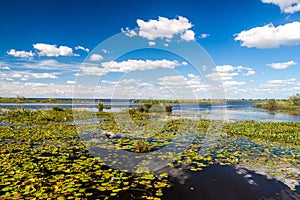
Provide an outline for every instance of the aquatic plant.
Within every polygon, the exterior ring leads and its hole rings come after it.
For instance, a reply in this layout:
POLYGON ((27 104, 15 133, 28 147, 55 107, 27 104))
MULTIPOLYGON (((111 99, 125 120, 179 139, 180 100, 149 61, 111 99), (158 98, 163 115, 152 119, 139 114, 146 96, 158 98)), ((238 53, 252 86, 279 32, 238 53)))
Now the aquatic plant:
POLYGON ((144 153, 148 152, 153 151, 154 147, 148 143, 148 142, 143 139, 144 140, 139 140, 135 141, 133 147, 133 151, 139 153, 144 153))

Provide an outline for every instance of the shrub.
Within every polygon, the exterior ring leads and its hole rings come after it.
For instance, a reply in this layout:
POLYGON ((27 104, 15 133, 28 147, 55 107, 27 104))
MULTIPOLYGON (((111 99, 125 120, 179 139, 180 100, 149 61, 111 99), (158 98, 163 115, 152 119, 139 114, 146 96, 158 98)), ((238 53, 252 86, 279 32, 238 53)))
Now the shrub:
POLYGON ((300 94, 296 94, 296 95, 289 97, 289 101, 295 106, 300 106, 300 94))
POLYGON ((137 110, 140 112, 144 112, 148 113, 150 108, 151 108, 152 104, 146 103, 144 104, 142 104, 138 105, 137 110))
POLYGON ((25 101, 25 97, 23 96, 17 96, 16 99, 17 102, 24 102, 25 101))
POLYGON ((52 103, 56 101, 54 98, 48 98, 48 100, 47 101, 52 103))
POLYGON ((278 106, 275 99, 271 99, 267 101, 267 108, 269 111, 273 111, 278 110, 278 106))
POLYGON ((64 111, 64 108, 57 106, 52 106, 52 110, 55 111, 64 111))
POLYGON ((170 105, 166 105, 165 107, 165 111, 168 113, 172 113, 173 107, 173 106, 169 104, 170 105))
POLYGON ((104 109, 111 109, 111 106, 110 105, 106 105, 105 104, 104 109))

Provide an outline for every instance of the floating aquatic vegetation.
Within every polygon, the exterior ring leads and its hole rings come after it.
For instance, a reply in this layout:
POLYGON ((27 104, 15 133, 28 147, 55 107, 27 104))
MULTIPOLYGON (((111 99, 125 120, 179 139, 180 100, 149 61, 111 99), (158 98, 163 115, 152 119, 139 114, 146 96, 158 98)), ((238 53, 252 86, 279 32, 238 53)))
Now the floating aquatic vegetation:
POLYGON ((0 132, 1 143, 0 144, 1 149, 0 158, 1 159, 0 170, 1 181, 0 182, 0 197, 3 198, 61 198, 85 199, 91 196, 106 199, 112 196, 118 196, 119 193, 130 192, 130 190, 144 190, 148 192, 142 194, 148 197, 155 197, 156 190, 168 185, 166 178, 157 178, 150 174, 136 175, 112 169, 108 167, 98 159, 92 158, 85 149, 77 134, 76 127, 72 125, 54 124, 42 126, 29 126, 1 127, 0 132), (160 185, 158 188, 150 187, 156 183, 160 185))
POLYGON ((231 124, 226 124, 224 131, 229 134, 240 136, 243 136, 253 138, 259 138, 268 140, 273 141, 288 143, 294 144, 296 145, 300 145, 300 123, 292 122, 282 122, 278 123, 266 122, 263 123, 251 121, 244 121, 240 122, 231 124))
MULTIPOLYGON (((93 124, 80 124, 76 127, 71 124, 60 124, 52 122, 65 121, 61 117, 70 111, 58 111, 63 114, 52 118, 48 121, 41 117, 43 114, 55 115, 54 111, 36 112, 18 111, 24 120, 15 113, 4 116, 0 120, 14 122, 0 126, 0 198, 7 199, 13 198, 18 199, 46 198, 67 199, 88 199, 92 198, 107 199, 129 199, 133 197, 144 199, 160 199, 163 195, 163 189, 172 186, 169 180, 171 176, 177 177, 181 176, 184 181, 184 170, 199 171, 214 164, 227 165, 234 165, 238 168, 247 168, 261 173, 271 178, 275 178, 287 184, 293 189, 300 180, 300 164, 299 133, 300 123, 268 123, 242 122, 231 124, 226 124, 222 132, 215 138, 211 138, 213 145, 207 145, 210 123, 206 120, 192 120, 182 119, 165 121, 163 126, 159 123, 151 122, 151 127, 146 119, 151 119, 150 115, 143 115, 137 114, 132 122, 123 122, 121 129, 113 119, 112 114, 104 113, 97 113, 101 123, 93 124), (156 154, 161 159, 167 159, 174 160, 167 167, 161 168, 157 166, 156 173, 151 173, 145 168, 140 168, 141 172, 135 174, 110 168, 107 163, 112 162, 113 154, 121 150, 133 152, 138 149, 140 153, 135 153, 137 163, 139 157, 145 152, 157 151, 169 145, 180 152, 156 154), (101 147, 107 152, 108 157, 102 160, 92 157, 87 150, 97 144, 100 140, 106 140, 105 146, 101 147), (86 138, 79 138, 78 126, 87 131, 86 138), (120 135, 120 137, 107 138, 105 131, 120 135), (131 130, 138 124, 140 132, 131 130), (174 141, 178 135, 182 135, 181 141, 174 141), (188 147, 185 142, 193 138, 188 147), (24 126, 17 123, 30 124, 30 126, 24 126), (40 115, 39 120, 33 118, 40 115), (137 144, 143 148, 137 149, 137 144), (36 122, 40 126, 33 126, 36 122)), ((124 160, 114 161, 126 165, 125 160, 129 160, 125 153, 124 160)))

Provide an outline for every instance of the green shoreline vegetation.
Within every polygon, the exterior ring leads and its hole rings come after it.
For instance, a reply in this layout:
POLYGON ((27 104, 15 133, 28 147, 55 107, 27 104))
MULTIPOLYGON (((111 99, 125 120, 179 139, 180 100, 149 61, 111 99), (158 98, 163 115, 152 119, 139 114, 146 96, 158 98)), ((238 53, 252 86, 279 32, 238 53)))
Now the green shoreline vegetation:
POLYGON ((293 115, 300 115, 300 94, 295 94, 297 95, 291 96, 288 98, 290 99, 282 100, 268 99, 268 100, 254 104, 253 107, 256 108, 262 108, 266 109, 270 112, 276 113, 277 112, 284 112, 293 115))
MULTIPOLYGON (((56 106, 49 110, 31 110, 22 108, 10 110, 0 109, 0 123, 4 123, 0 128, 0 199, 45 199, 50 198, 61 199, 124 199, 129 198, 159 200, 163 195, 164 189, 172 187, 168 173, 153 174, 146 171, 142 173, 131 173, 110 168, 104 161, 93 157, 87 150, 89 143, 85 143, 79 138, 78 125, 88 130, 89 124, 76 125, 60 122, 70 122, 74 121, 71 109, 64 109, 56 106)), ((104 107, 102 103, 98 104, 98 112, 79 111, 81 119, 89 119, 95 117, 101 119, 98 128, 108 133, 122 134, 126 137, 110 138, 111 144, 101 148, 111 148, 118 151, 123 150, 136 152, 138 157, 140 153, 149 152, 169 144, 179 133, 190 134, 195 134, 199 136, 185 151, 173 158, 174 163, 170 163, 170 167, 175 164, 192 171, 198 171, 213 164, 226 165, 268 166, 271 170, 267 173, 279 174, 273 168, 281 169, 290 177, 300 182, 300 175, 286 170, 292 167, 299 166, 300 152, 300 122, 264 122, 244 121, 233 123, 224 123, 215 145, 217 148, 208 147, 206 155, 199 155, 198 149, 202 148, 201 143, 195 141, 205 138, 207 131, 211 128, 209 120, 170 119, 161 124, 150 120, 156 117, 167 116, 172 116, 168 102, 161 102, 154 104, 149 102, 128 110, 131 120, 130 124, 125 121, 121 129, 114 119, 115 114, 103 111, 104 107), (141 129, 152 140, 132 138, 128 132, 133 124, 141 129), (253 138, 257 143, 247 138, 253 138), (278 150, 279 154, 272 153, 278 150)), ((102 136, 95 133, 93 138, 101 138, 102 136)), ((127 114, 121 112, 117 115, 127 114)))
MULTIPOLYGON (((156 104, 161 103, 168 104, 183 103, 187 103, 194 104, 192 103, 203 104, 221 104, 226 102, 226 100, 208 99, 189 100, 187 99, 180 100, 166 99, 158 99, 160 100, 152 99, 132 99, 131 101, 134 103, 148 103, 152 104, 154 103, 156 104)), ((72 103, 72 99, 66 99, 46 98, 26 98, 23 96, 18 96, 16 97, 0 97, 0 103, 72 103)), ((253 101, 260 101, 262 100, 242 99, 233 99, 229 101, 244 101, 242 102, 248 101, 252 102, 253 101)), ((82 100, 78 99, 77 98, 76 103, 86 103, 87 100, 82 100)), ((91 101, 96 101, 93 99, 91 99, 91 101)), ((102 102, 99 99, 98 102, 102 102)))
POLYGON ((72 103, 72 100, 68 99, 58 99, 52 98, 42 99, 36 98, 38 99, 30 99, 26 98, 23 96, 18 96, 14 98, 4 97, 0 97, 0 103, 72 103))
POLYGON ((161 99, 160 100, 154 99, 135 99, 131 101, 134 103, 166 103, 174 104, 177 103, 187 103, 194 104, 192 103, 203 104, 217 104, 224 103, 224 101, 222 100, 213 100, 207 99, 193 100, 189 100, 187 99, 183 100, 161 99))

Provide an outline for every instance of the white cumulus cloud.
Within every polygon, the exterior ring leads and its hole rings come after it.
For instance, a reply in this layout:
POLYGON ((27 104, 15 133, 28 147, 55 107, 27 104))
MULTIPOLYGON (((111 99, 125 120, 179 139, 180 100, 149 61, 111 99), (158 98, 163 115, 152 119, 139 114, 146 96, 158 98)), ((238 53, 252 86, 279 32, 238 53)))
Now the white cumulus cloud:
POLYGON ((300 0, 262 0, 263 3, 271 3, 276 5, 280 8, 281 12, 289 14, 292 14, 296 12, 300 11, 300 0))
POLYGON ((114 61, 106 62, 102 63, 102 65, 104 68, 110 72, 126 72, 140 70, 151 70, 159 68, 174 68, 177 66, 182 65, 184 64, 180 63, 177 61, 176 60, 172 61, 164 59, 162 60, 134 60, 128 59, 130 60, 118 62, 114 61))
POLYGON ((257 73, 253 70, 250 70, 246 73, 242 75, 245 76, 251 76, 256 74, 257 73))
POLYGON ((289 79, 285 79, 271 80, 267 81, 264 86, 269 87, 281 87, 285 85, 286 87, 286 85, 290 85, 295 84, 296 80, 295 78, 291 78, 289 79))
POLYGON ((65 46, 60 46, 48 44, 41 43, 40 43, 33 44, 33 46, 37 51, 38 49, 38 55, 41 56, 55 57, 62 56, 79 56, 78 54, 74 54, 72 48, 65 46))
MULTIPOLYGON (((73 86, 72 85, 62 84, 44 83, 32 82, 25 82, 27 83, 19 82, 11 82, 1 81, 0 79, 0 93, 2 94, 6 94, 6 96, 9 96, 14 97, 18 95, 28 97, 59 97, 68 97, 68 98, 72 97, 73 90, 73 86)), ((84 88, 84 92, 88 91, 88 88, 84 88)))
POLYGON ((150 41, 148 42, 149 46, 153 46, 157 43, 156 42, 150 41))
POLYGON ((180 37, 184 40, 187 41, 191 41, 195 39, 195 34, 192 30, 188 30, 186 31, 182 34, 181 35, 180 37))
POLYGON ((254 47, 263 49, 268 48, 276 48, 283 45, 288 46, 296 45, 300 44, 300 22, 295 21, 295 22, 288 23, 283 25, 280 25, 276 27, 272 24, 268 24, 264 26, 260 27, 256 27, 248 30, 245 30, 235 35, 235 41, 241 41, 241 46, 245 46, 249 48, 250 48, 254 47))
POLYGON ((233 80, 231 81, 224 81, 223 84, 225 87, 239 86, 247 84, 245 82, 241 82, 233 80))
POLYGON ((101 61, 103 58, 103 56, 99 54, 92 54, 89 59, 89 60, 94 61, 101 61))
POLYGON ((187 80, 184 76, 178 75, 176 76, 167 76, 160 78, 159 79, 160 82, 158 83, 161 85, 171 87, 183 87, 183 88, 187 86, 188 82, 187 84, 187 80))
POLYGON ((14 66, 15 69, 19 68, 18 69, 22 70, 25 69, 23 68, 37 70, 35 69, 42 70, 58 70, 62 72, 63 71, 77 71, 80 67, 80 63, 71 62, 73 63, 58 62, 57 60, 52 59, 48 59, 46 60, 30 60, 30 62, 23 63, 19 64, 15 63, 14 66))
POLYGON ((54 79, 58 78, 55 74, 51 73, 34 73, 30 74, 33 75, 31 76, 37 79, 54 79))
POLYGON ((82 50, 86 52, 87 52, 91 51, 87 48, 85 48, 81 46, 77 46, 76 45, 75 50, 82 50))
MULTIPOLYGON (((195 32, 189 29, 193 26, 192 24, 187 18, 180 16, 178 18, 170 19, 163 17, 159 17, 157 21, 152 19, 148 21, 146 21, 139 19, 137 21, 138 26, 139 30, 138 35, 141 37, 146 38, 149 40, 154 40, 158 38, 164 39, 170 39, 174 37, 172 36, 179 34, 182 39, 186 41, 190 41, 195 39, 195 32)), ((128 36, 133 36, 137 35, 137 33, 133 31, 132 33, 127 27, 126 29, 126 33, 127 31, 128 36)))
POLYGON ((103 68, 100 68, 96 66, 84 66, 83 68, 82 66, 81 73, 82 74, 75 74, 75 76, 79 76, 83 74, 91 75, 100 76, 105 74, 106 72, 107 71, 103 68))
POLYGON ((124 32, 126 36, 131 37, 138 35, 137 34, 134 30, 130 30, 127 26, 125 30, 122 28, 121 30, 123 34, 124 32))
POLYGON ((218 80, 220 79, 224 81, 230 81, 234 79, 232 78, 240 75, 245 76, 250 76, 255 75, 255 72, 253 68, 241 66, 223 65, 219 65, 221 66, 216 66, 213 70, 214 72, 210 74, 207 74, 206 77, 211 79, 214 80, 218 80))
POLYGON ((102 49, 100 50, 106 54, 110 52, 109 51, 105 49, 102 49))
POLYGON ((216 66, 214 70, 215 71, 221 73, 226 73, 230 72, 234 70, 234 67, 230 65, 223 65, 219 66, 216 66))
POLYGON ((8 65, 4 64, 0 64, 0 70, 10 70, 10 67, 8 65))
POLYGON ((18 79, 24 81, 26 81, 30 79, 55 79, 59 77, 57 75, 60 73, 54 73, 56 72, 50 73, 38 73, 27 71, 11 71, 7 72, 0 72, 0 80, 13 80, 18 79))
POLYGON ((27 52, 23 50, 21 51, 17 51, 14 49, 9 49, 11 50, 7 51, 7 54, 15 57, 26 58, 32 58, 34 55, 35 54, 31 52, 33 51, 27 52))
POLYGON ((288 62, 283 62, 275 63, 267 64, 267 66, 269 66, 275 69, 285 69, 291 66, 296 65, 296 62, 292 61, 286 61, 288 62))
POLYGON ((201 33, 200 38, 206 38, 210 36, 209 34, 202 34, 201 33))
POLYGON ((75 81, 68 80, 66 83, 70 85, 76 84, 75 83, 75 81))
POLYGON ((117 72, 124 73, 132 71, 155 70, 153 69, 163 68, 167 68, 171 69, 176 67, 179 66, 184 66, 187 64, 184 62, 181 63, 175 60, 173 61, 164 59, 160 60, 134 60, 130 59, 128 60, 119 62, 115 61, 104 62, 100 64, 103 67, 95 66, 97 65, 91 66, 89 65, 82 67, 82 74, 95 75, 103 75, 112 72, 117 72))

